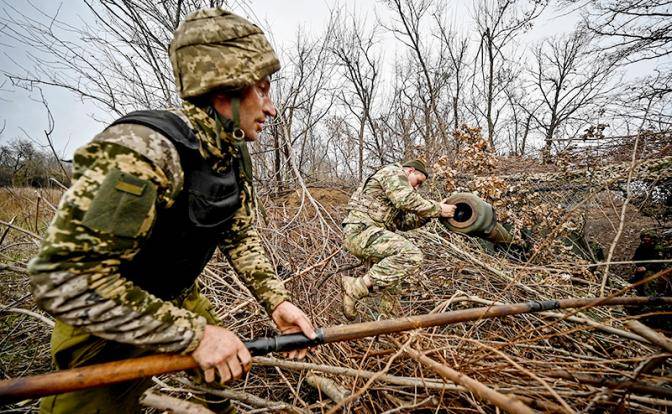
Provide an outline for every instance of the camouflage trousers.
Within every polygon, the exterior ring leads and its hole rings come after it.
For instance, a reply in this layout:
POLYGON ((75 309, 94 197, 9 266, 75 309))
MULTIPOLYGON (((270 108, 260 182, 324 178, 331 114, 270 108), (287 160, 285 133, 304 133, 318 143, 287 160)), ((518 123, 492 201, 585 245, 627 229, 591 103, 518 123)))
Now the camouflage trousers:
MULTIPOLYGON (((153 385, 152 379, 146 378, 117 384, 105 387, 54 395, 43 398, 40 403, 40 414, 63 414, 67 413, 102 414, 141 413, 142 411, 138 400, 144 391, 153 385)), ((51 344, 52 357, 58 369, 66 369, 147 355, 154 352, 131 345, 107 340, 90 334, 82 330, 57 321, 52 333, 51 344)), ((219 320, 211 310, 212 305, 208 299, 199 293, 196 286, 182 302, 180 306, 205 317, 209 324, 218 324, 219 320)), ((235 412, 228 401, 207 405, 210 409, 219 413, 235 412)))
POLYGON ((423 262, 423 253, 408 240, 400 235, 380 227, 361 224, 347 224, 344 228, 344 247, 348 252, 365 261, 370 261, 374 263, 367 274, 373 282, 374 286, 385 288, 395 285, 418 269, 423 262))

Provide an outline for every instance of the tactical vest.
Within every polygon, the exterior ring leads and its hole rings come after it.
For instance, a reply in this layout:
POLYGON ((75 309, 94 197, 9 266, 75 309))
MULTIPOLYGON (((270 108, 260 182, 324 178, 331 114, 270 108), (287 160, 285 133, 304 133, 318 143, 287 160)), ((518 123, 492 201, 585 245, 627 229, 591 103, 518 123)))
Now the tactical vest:
POLYGON ((157 210, 157 217, 149 238, 142 244, 138 253, 132 260, 121 267, 121 275, 141 288, 164 300, 173 300, 193 284, 213 255, 223 232, 229 229, 231 219, 241 203, 240 161, 235 157, 226 171, 219 173, 213 170, 199 153, 199 145, 195 134, 185 122, 176 115, 168 111, 135 111, 110 124, 140 124, 160 133, 173 143, 180 157, 180 163, 184 173, 184 186, 171 208, 157 210))
MULTIPOLYGON (((348 212, 354 211, 362 213, 369 217, 374 224, 392 231, 395 230, 394 220, 400 212, 389 200, 385 194, 383 188, 376 188, 379 184, 372 181, 380 169, 367 178, 364 182, 353 194, 346 208, 348 212)), ((360 223, 356 220, 351 220, 349 215, 344 222, 344 224, 355 223, 360 223)), ((371 223, 362 223, 366 225, 371 223)))

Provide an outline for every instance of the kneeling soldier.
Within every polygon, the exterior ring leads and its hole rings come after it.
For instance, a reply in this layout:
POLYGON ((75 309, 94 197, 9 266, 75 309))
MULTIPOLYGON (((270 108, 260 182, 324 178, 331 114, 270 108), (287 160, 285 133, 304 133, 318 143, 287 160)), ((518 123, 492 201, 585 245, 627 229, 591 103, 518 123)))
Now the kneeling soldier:
POLYGON ((440 202, 427 200, 421 196, 416 191, 429 176, 425 163, 420 160, 412 160, 401 164, 393 164, 385 166, 366 179, 353 194, 347 207, 347 216, 343 222, 344 246, 347 251, 361 259, 375 262, 366 275, 358 278, 342 276, 344 316, 352 321, 356 316, 356 302, 367 295, 373 286, 384 288, 391 287, 419 268, 423 260, 422 251, 408 240, 394 231, 415 229, 427 223, 433 217, 453 217, 455 206, 440 202))

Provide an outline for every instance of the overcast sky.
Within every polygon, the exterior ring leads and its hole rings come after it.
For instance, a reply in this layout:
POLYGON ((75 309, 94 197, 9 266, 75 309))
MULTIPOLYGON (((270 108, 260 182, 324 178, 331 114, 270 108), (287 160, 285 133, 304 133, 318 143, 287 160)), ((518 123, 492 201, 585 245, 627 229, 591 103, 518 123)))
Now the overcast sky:
MULTIPOLYGON (((45 144, 44 131, 48 126, 47 114, 37 91, 30 92, 13 87, 3 73, 17 73, 16 63, 25 64, 30 49, 0 33, 0 74, 0 129, 5 125, 4 131, 0 137, 0 145, 18 138, 30 138, 37 143, 45 144)), ((272 34, 273 42, 279 48, 290 48, 298 30, 300 26, 308 33, 319 33, 324 28, 329 16, 329 11, 333 6, 334 0, 294 0, 290 1, 264 0, 248 0, 249 12, 254 13, 251 18, 260 22, 272 34)), ((116 116, 102 111, 90 102, 83 101, 69 91, 53 87, 43 87, 43 91, 55 119, 54 142, 65 158, 70 158, 74 150, 85 143, 116 116)), ((81 20, 90 21, 91 17, 85 5, 74 0, 63 3, 52 0, 0 0, 0 12, 4 18, 13 7, 29 16, 39 16, 37 9, 52 17, 59 9, 59 18, 75 26, 81 25, 81 20)), ((572 30, 578 20, 578 12, 548 8, 536 23, 534 29, 521 39, 522 46, 533 43, 546 36, 558 34, 572 30)), ((446 0, 446 7, 453 18, 454 26, 466 31, 472 30, 471 9, 473 2, 469 0, 453 1, 446 0)), ((343 1, 347 10, 353 10, 366 17, 369 24, 376 24, 376 13, 381 13, 382 7, 374 1, 357 1, 343 1)), ((635 77, 646 73, 651 67, 646 65, 631 68, 628 77, 635 77)), ((388 38, 385 50, 386 60, 394 56, 396 43, 388 38)))

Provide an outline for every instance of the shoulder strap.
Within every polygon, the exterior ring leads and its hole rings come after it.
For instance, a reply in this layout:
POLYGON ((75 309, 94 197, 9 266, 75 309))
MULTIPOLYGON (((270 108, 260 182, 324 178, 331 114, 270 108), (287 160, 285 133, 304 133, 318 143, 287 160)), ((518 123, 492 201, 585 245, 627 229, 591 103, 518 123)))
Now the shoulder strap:
POLYGON ((114 121, 109 127, 120 124, 136 124, 144 126, 162 134, 174 143, 191 150, 198 150, 198 142, 191 128, 177 115, 169 111, 163 110, 142 110, 132 112, 114 121))
POLYGON ((364 189, 369 182, 373 177, 376 174, 386 166, 381 166, 381 167, 377 169, 367 177, 362 186, 362 190, 364 190, 364 189))

